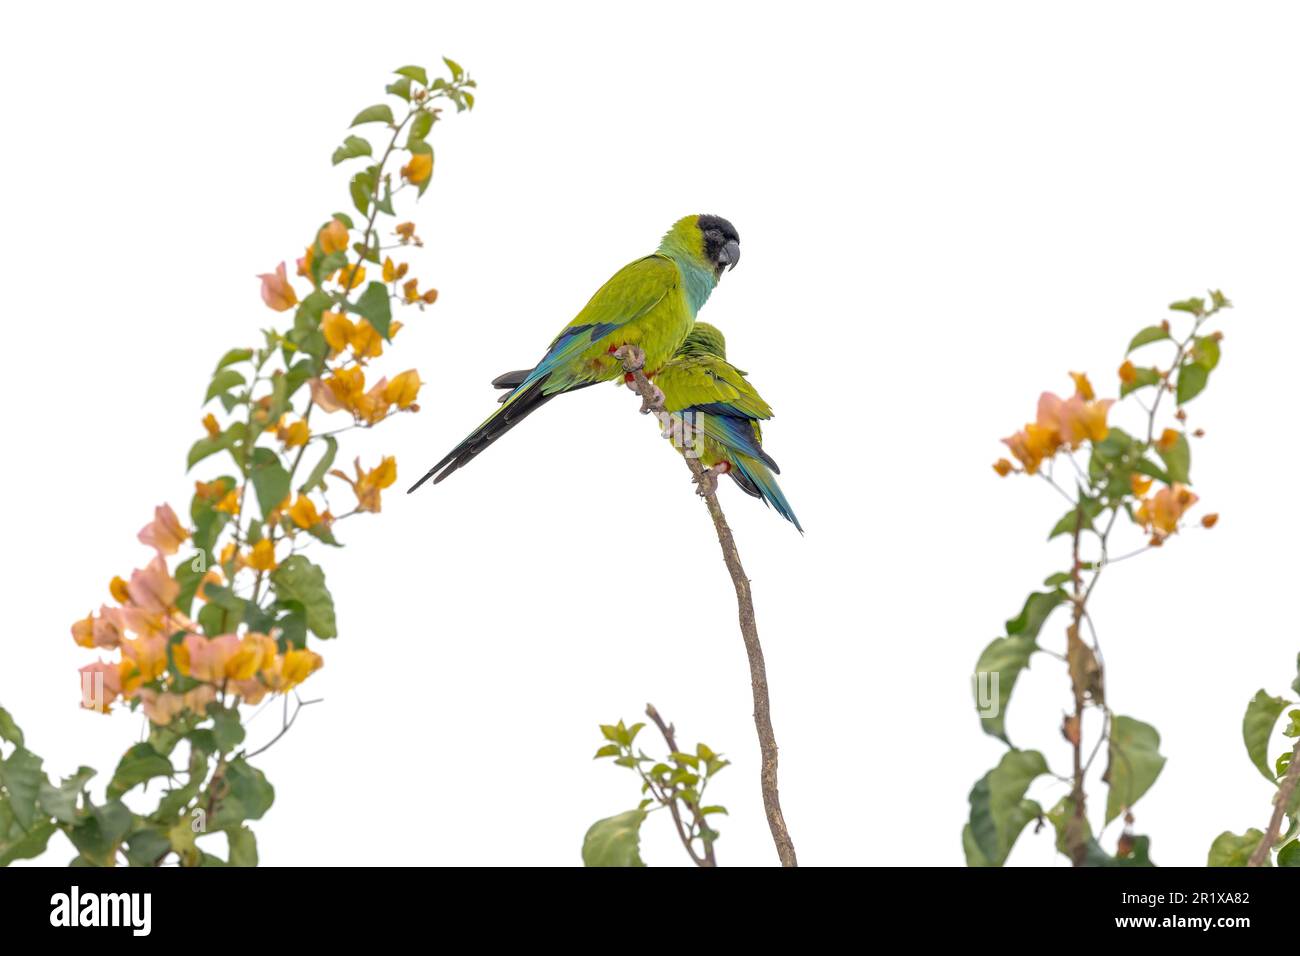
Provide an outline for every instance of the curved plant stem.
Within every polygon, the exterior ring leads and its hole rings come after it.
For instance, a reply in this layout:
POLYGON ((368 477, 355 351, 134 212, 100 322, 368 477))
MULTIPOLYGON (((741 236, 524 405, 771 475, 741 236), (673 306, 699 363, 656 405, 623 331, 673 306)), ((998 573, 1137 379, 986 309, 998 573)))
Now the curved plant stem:
POLYGON ((1297 786, 1300 782, 1300 740, 1298 740, 1293 751, 1287 773, 1280 784, 1274 798, 1274 808, 1269 825, 1262 839, 1250 858, 1247 865, 1251 867, 1262 867, 1269 858, 1269 854, 1281 831, 1281 825, 1286 809, 1297 786))

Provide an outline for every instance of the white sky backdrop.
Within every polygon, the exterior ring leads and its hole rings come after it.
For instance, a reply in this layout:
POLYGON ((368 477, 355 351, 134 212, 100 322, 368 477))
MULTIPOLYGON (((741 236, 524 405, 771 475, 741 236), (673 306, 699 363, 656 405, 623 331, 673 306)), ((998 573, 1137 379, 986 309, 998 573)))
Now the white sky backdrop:
MULTIPOLYGON (((1221 526, 1112 569, 1095 597, 1112 707, 1157 725, 1170 762, 1137 813, 1159 864, 1201 864, 1214 834, 1266 823, 1271 792, 1243 755, 1239 718, 1256 688, 1284 689, 1294 674, 1294 393, 1300 149, 1295 122, 1297 12, 1286 4, 467 4, 27 5, 11 10, 0 46, 8 345, 4 581, 7 610, 0 693, 54 773, 95 765, 101 788, 142 718, 78 712, 75 668, 91 658, 68 638, 68 624, 104 599, 107 580, 147 560, 133 536, 159 501, 188 501, 183 453, 198 433, 202 390, 217 356, 276 318, 261 305, 254 275, 297 255, 319 221, 346 204, 345 175, 327 162, 354 111, 377 100, 390 68, 451 54, 481 80, 479 109, 437 127, 435 184, 413 214, 427 243, 413 270, 442 291, 437 307, 407 321, 388 370, 421 369, 424 409, 345 447, 339 460, 396 453, 403 487, 493 408, 492 376, 528 364, 601 282, 687 212, 718 212, 739 226, 744 256, 701 315, 726 330, 732 354, 779 412, 766 437, 807 538, 727 485, 722 495, 753 583, 771 682, 785 812, 803 864, 958 864, 968 788, 1004 751, 978 729, 967 682, 978 653, 1045 575, 1066 565, 1064 545, 1043 540, 1062 507, 1045 484, 997 479, 988 467, 1046 387, 1068 394, 1070 368, 1110 389, 1128 336, 1176 299, 1221 286, 1238 305, 1225 319, 1224 361, 1194 411, 1196 489, 1221 526)), ((636 803, 628 772, 592 760, 600 722, 637 718, 646 701, 735 761, 712 791, 731 810, 718 851, 725 865, 775 862, 759 800, 748 678, 729 585, 707 517, 681 466, 627 393, 606 387, 556 401, 453 479, 413 497, 389 492, 382 516, 341 526, 348 548, 325 556, 343 630, 307 691, 324 697, 260 763, 277 789, 276 807, 256 828, 264 863, 574 864, 589 823, 636 803)), ((1056 730, 1069 687, 1059 666, 1041 657, 1015 694, 1009 731, 1064 773, 1069 755, 1056 730)), ((652 819, 642 851, 652 865, 684 862, 666 820, 652 819)), ((1047 833, 1020 841, 1011 863, 1061 865, 1047 833)), ((250 726, 254 741, 274 733, 278 715, 267 711, 250 726)), ((45 861, 72 858, 61 838, 45 861)), ((1045 807, 1064 791, 1039 785, 1045 807)))

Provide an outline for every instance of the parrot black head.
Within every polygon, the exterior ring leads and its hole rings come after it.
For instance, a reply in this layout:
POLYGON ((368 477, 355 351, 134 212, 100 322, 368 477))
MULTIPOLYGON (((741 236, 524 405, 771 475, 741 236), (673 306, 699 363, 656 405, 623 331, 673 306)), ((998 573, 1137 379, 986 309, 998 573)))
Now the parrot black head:
POLYGON ((716 215, 703 214, 698 216, 698 227, 703 238, 705 258, 714 265, 715 272, 719 277, 725 269, 734 269, 740 258, 739 236, 736 228, 727 220, 716 215))

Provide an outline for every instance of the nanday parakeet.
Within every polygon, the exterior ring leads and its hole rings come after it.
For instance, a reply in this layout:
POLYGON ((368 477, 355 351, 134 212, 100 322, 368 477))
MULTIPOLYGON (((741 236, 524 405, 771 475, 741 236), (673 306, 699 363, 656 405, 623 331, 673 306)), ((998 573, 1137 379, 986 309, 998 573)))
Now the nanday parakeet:
POLYGON ((496 380, 512 388, 497 410, 408 490, 413 491, 432 477, 435 484, 471 460, 512 427, 556 395, 623 377, 622 362, 612 354, 622 345, 636 345, 644 352, 646 373, 653 375, 673 356, 693 327, 696 313, 703 306, 725 269, 734 268, 739 260, 739 234, 727 220, 711 215, 690 215, 676 222, 664 237, 657 251, 624 267, 605 283, 576 317, 561 331, 537 365, 525 373, 508 373, 496 380))
POLYGON ((693 452, 708 469, 707 480, 716 487, 716 475, 729 474, 746 494, 762 499, 803 533, 803 529, 773 475, 780 472, 776 462, 763 450, 760 421, 770 419, 774 412, 741 371, 726 361, 725 337, 714 326, 697 322, 675 355, 659 372, 655 380, 664 395, 664 409, 668 416, 667 430, 682 453, 693 452))

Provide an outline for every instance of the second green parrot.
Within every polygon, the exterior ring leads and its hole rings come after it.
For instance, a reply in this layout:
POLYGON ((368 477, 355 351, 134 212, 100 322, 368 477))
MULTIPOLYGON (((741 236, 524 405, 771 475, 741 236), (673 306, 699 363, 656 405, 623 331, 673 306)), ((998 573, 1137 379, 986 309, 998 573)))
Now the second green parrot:
POLYGON ((664 237, 657 251, 624 267, 605 283, 571 322, 554 339, 542 359, 531 370, 503 375, 497 381, 511 390, 498 409, 408 490, 413 491, 431 478, 436 484, 469 462, 504 433, 555 396, 625 375, 621 361, 613 354, 624 344, 642 349, 646 373, 654 374, 671 358, 691 330, 697 313, 714 289, 723 271, 739 263, 739 234, 729 221, 713 215, 690 215, 676 222, 664 237))
POLYGON ((726 361, 725 337, 715 326, 697 322, 672 360, 661 369, 654 380, 664 394, 665 432, 681 452, 697 456, 707 470, 702 494, 714 490, 718 474, 728 474, 745 493, 762 499, 803 533, 803 529, 774 476, 780 470, 775 461, 763 450, 760 421, 772 418, 772 410, 741 371, 726 361))

